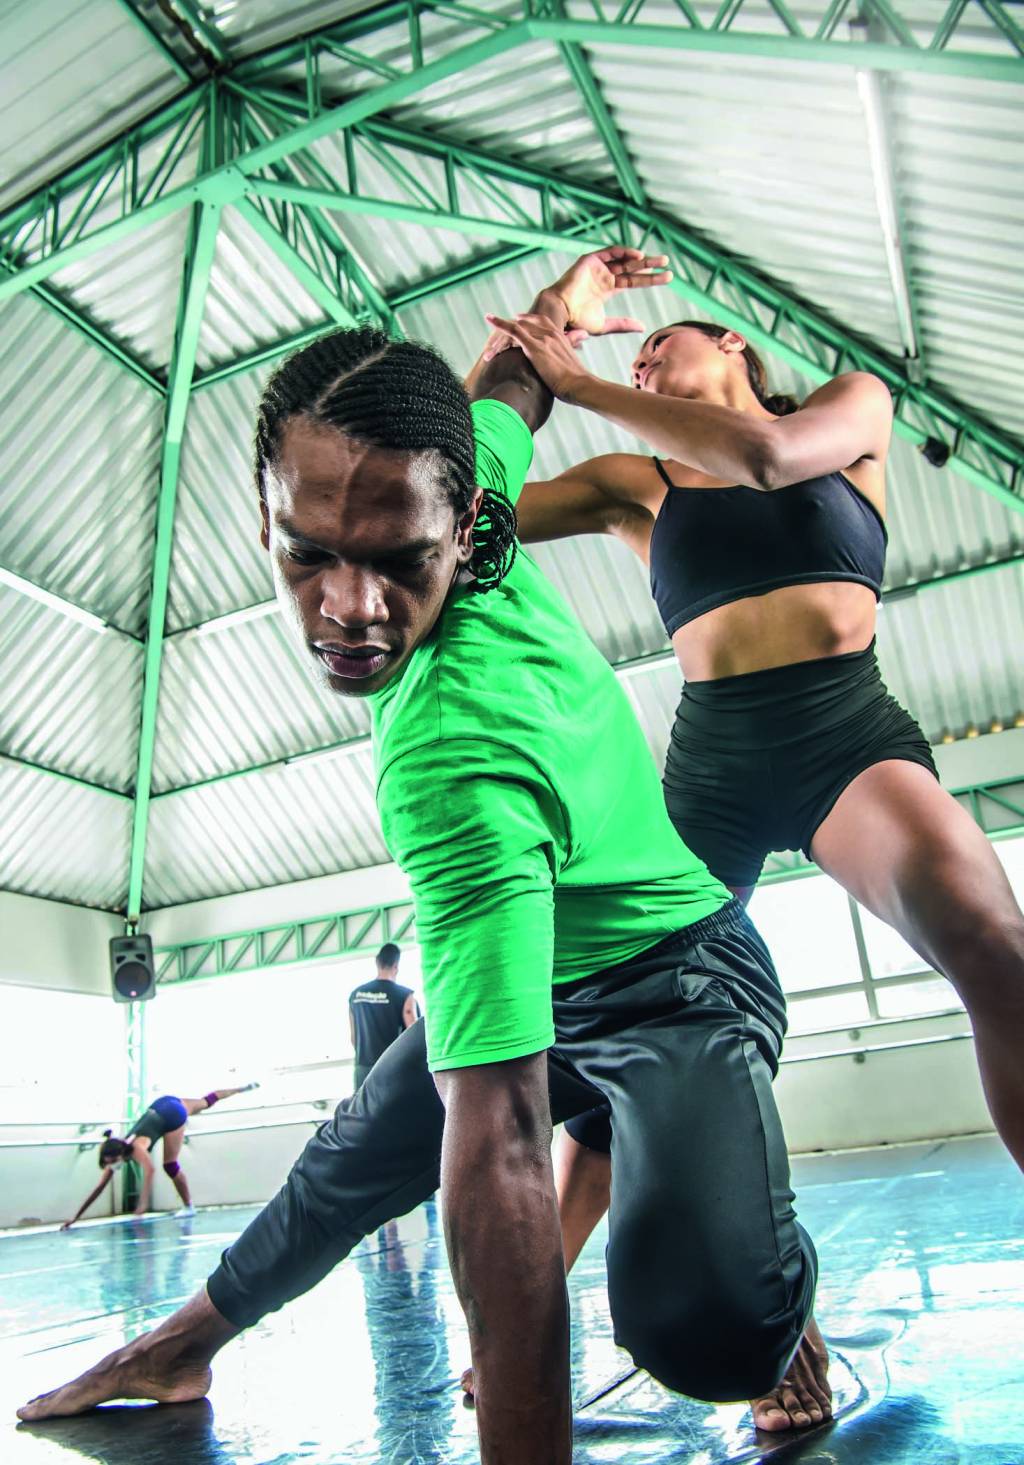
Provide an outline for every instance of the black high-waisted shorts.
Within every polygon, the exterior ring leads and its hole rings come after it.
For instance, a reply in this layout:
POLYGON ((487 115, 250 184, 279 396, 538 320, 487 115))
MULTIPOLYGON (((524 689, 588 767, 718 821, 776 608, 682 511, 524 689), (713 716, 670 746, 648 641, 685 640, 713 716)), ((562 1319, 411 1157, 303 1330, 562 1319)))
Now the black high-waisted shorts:
POLYGON ((668 811, 680 836, 722 882, 734 888, 755 885, 768 852, 797 849, 809 857, 812 838, 846 787, 864 770, 884 760, 917 762, 938 777, 929 744, 917 723, 884 687, 873 644, 863 651, 710 681, 686 683, 672 729, 663 782, 668 811))
MULTIPOLYGON (((711 681, 686 683, 672 731, 663 781, 668 812, 680 836, 722 882, 736 889, 755 885, 768 852, 798 849, 808 856, 814 834, 852 779, 872 765, 892 758, 919 763, 938 777, 929 745, 917 723, 885 689, 872 644, 864 651, 711 681)), ((602 1105, 565 1123, 570 1135, 589 1149, 608 1151, 612 1142, 609 1106, 602 1105)))

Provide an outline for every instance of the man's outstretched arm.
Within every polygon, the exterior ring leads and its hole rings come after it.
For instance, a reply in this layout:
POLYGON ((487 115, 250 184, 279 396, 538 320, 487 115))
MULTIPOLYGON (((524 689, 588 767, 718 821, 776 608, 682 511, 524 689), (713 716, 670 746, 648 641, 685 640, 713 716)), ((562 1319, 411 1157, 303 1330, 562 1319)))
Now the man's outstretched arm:
POLYGON ((475 1378, 482 1465, 569 1465, 572 1453, 572 1418, 569 1367, 569 1321, 561 1238, 551 1160, 551 1131, 545 1051, 524 1058, 440 1072, 434 1076, 446 1110, 441 1178, 446 1240, 456 1288, 467 1318, 475 1378))

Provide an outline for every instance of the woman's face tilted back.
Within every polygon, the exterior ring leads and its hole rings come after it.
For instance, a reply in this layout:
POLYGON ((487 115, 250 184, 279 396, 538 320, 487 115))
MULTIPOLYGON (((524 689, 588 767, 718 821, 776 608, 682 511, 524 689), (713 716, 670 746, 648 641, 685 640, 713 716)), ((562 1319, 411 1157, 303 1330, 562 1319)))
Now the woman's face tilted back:
POLYGON ((724 389, 739 382, 746 382, 746 367, 742 354, 745 344, 743 337, 731 331, 718 338, 710 338, 700 331, 684 326, 666 326, 648 337, 634 361, 631 370, 631 383, 634 387, 661 395, 698 400, 718 400, 729 393, 724 389))

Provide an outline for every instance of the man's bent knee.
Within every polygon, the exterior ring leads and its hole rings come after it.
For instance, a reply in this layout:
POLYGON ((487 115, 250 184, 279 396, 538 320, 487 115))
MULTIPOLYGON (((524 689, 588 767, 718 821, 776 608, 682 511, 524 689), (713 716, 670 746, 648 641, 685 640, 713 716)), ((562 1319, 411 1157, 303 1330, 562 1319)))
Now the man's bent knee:
POLYGON ((182 1166, 176 1161, 170 1161, 164 1162, 163 1167, 164 1172, 173 1180, 180 1172, 182 1166))
POLYGON ((691 1397, 714 1402, 731 1402, 757 1397, 773 1390, 781 1380, 802 1336, 804 1319, 798 1316, 762 1318, 744 1310, 733 1316, 724 1314, 721 1302, 705 1298, 699 1306, 685 1305, 657 1317, 638 1308, 631 1317, 615 1316, 615 1340, 630 1353, 636 1364, 669 1389, 691 1397))

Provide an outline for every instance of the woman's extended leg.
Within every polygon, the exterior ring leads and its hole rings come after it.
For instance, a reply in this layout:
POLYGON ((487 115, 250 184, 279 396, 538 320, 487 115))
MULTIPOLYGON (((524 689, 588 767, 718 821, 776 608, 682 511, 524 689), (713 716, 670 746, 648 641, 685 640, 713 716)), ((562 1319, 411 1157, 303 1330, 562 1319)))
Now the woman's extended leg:
POLYGON ((921 765, 892 759, 872 766, 851 782, 815 834, 810 850, 815 860, 867 908, 894 927, 922 957, 953 984, 971 1017, 983 1084, 995 1125, 1018 1165, 1024 1164, 1024 918, 992 846, 970 817, 921 765))

